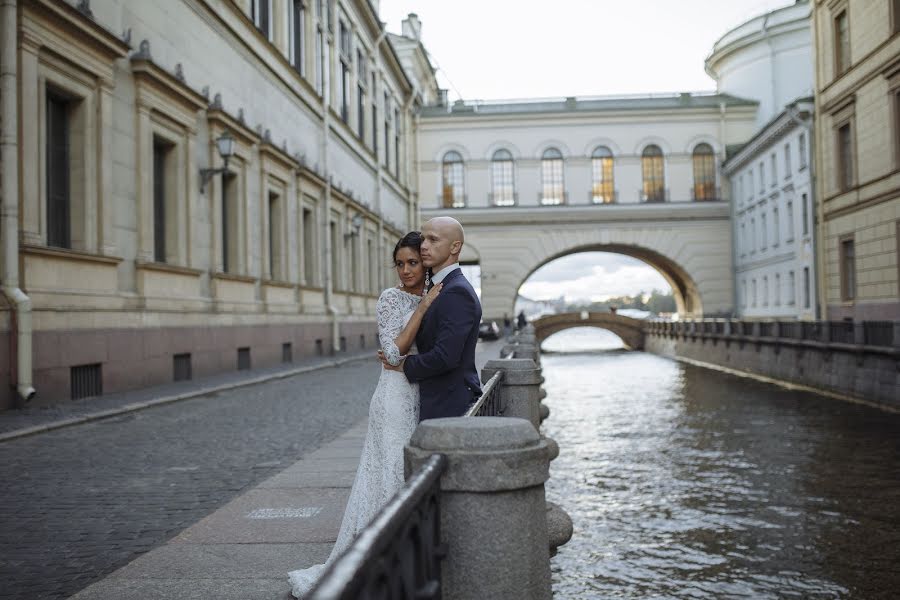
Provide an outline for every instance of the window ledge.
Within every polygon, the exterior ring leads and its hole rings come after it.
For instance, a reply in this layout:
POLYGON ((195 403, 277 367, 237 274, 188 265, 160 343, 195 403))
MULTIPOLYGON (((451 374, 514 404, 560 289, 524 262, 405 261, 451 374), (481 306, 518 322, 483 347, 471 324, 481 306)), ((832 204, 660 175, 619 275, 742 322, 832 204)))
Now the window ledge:
POLYGON ((254 283, 258 280, 256 277, 243 275, 234 274, 222 272, 214 272, 211 276, 215 279, 229 281, 241 282, 248 283, 254 283))
POLYGON ((136 261, 136 268, 140 270, 157 271, 162 272, 199 277, 203 272, 202 270, 186 267, 165 263, 141 261, 136 261))
POLYGON ((101 255, 83 251, 45 246, 26 245, 22 245, 21 248, 22 253, 28 255, 49 257, 82 262, 92 262, 102 264, 117 265, 125 259, 118 257, 101 255))
POLYGON ((286 281, 270 279, 262 279, 262 284, 267 286, 292 289, 298 286, 294 283, 286 281))

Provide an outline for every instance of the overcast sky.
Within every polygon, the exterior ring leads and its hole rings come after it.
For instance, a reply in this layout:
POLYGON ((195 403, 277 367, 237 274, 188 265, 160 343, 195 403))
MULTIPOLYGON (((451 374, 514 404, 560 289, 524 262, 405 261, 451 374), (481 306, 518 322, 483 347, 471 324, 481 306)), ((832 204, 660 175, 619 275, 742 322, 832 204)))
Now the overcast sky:
MULTIPOLYGON (((708 90, 716 89, 714 81, 704 72, 704 61, 716 40, 733 27, 770 10, 792 4, 791 0, 502 0, 380 0, 380 14, 389 31, 400 33, 402 19, 414 11, 422 22, 422 40, 438 72, 439 83, 450 91, 450 98, 481 99, 578 96, 708 90)), ((635 259, 614 254, 593 252, 564 257, 539 269, 519 291, 534 300, 565 296, 569 299, 600 299, 656 289, 670 290, 658 272, 635 259)))
POLYGON ((410 11, 417 13, 422 24, 422 37, 443 86, 448 87, 452 99, 458 96, 468 99, 551 97, 705 90, 715 89, 715 84, 704 72, 704 61, 715 41, 730 29, 756 15, 793 3, 793 0, 533 0, 380 0, 380 17, 390 31, 400 33, 402 21, 410 11))

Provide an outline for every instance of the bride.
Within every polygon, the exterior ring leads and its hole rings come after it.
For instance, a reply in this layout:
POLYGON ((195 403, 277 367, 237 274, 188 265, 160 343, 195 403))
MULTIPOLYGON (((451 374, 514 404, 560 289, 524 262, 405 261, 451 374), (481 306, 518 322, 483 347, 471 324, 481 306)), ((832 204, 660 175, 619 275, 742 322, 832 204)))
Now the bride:
MULTIPOLYGON (((418 385, 409 383, 402 372, 383 369, 370 403, 368 427, 361 458, 336 542, 326 563, 288 573, 293 595, 298 598, 310 591, 327 566, 343 553, 360 532, 403 484, 403 450, 418 423, 419 409, 418 385)), ((376 305, 379 339, 383 353, 391 364, 398 365, 402 356, 414 351, 414 340, 422 318, 442 287, 440 283, 425 295, 426 271, 420 260, 421 233, 415 231, 407 234, 396 244, 393 253, 393 263, 400 280, 399 286, 386 289, 381 295, 376 305)))

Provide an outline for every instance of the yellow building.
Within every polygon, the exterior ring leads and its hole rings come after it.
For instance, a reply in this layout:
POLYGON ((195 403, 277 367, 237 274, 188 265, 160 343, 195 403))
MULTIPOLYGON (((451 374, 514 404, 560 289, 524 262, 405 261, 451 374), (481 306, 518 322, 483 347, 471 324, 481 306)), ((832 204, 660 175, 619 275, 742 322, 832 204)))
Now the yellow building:
POLYGON ((47 402, 294 360, 300 357, 375 346, 374 305, 380 290, 393 281, 389 250, 417 218, 412 115, 422 101, 421 87, 435 84, 408 78, 371 2, 364 0, 171 0, 156 3, 125 0, 20 0, 3 3, 0 105, 3 312, 0 339, 0 409, 37 391, 34 402, 47 402))
POLYGON ((813 13, 816 56, 816 151, 820 285, 823 313, 826 319, 883 320, 900 319, 900 124, 900 0, 816 0, 813 13))

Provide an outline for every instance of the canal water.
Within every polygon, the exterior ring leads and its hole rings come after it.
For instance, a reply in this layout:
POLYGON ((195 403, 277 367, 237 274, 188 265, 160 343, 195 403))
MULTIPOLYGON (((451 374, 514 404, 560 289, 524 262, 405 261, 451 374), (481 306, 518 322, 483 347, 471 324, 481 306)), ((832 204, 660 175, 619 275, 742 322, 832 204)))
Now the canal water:
POLYGON ((574 519, 574 537, 552 561, 555 599, 631 598, 844 598, 861 599, 900 598, 900 415, 687 365, 645 353, 624 351, 617 336, 602 330, 579 329, 557 334, 546 341, 542 363, 550 417, 543 425, 544 432, 558 442, 562 453, 552 464, 547 498, 562 505, 574 519))

